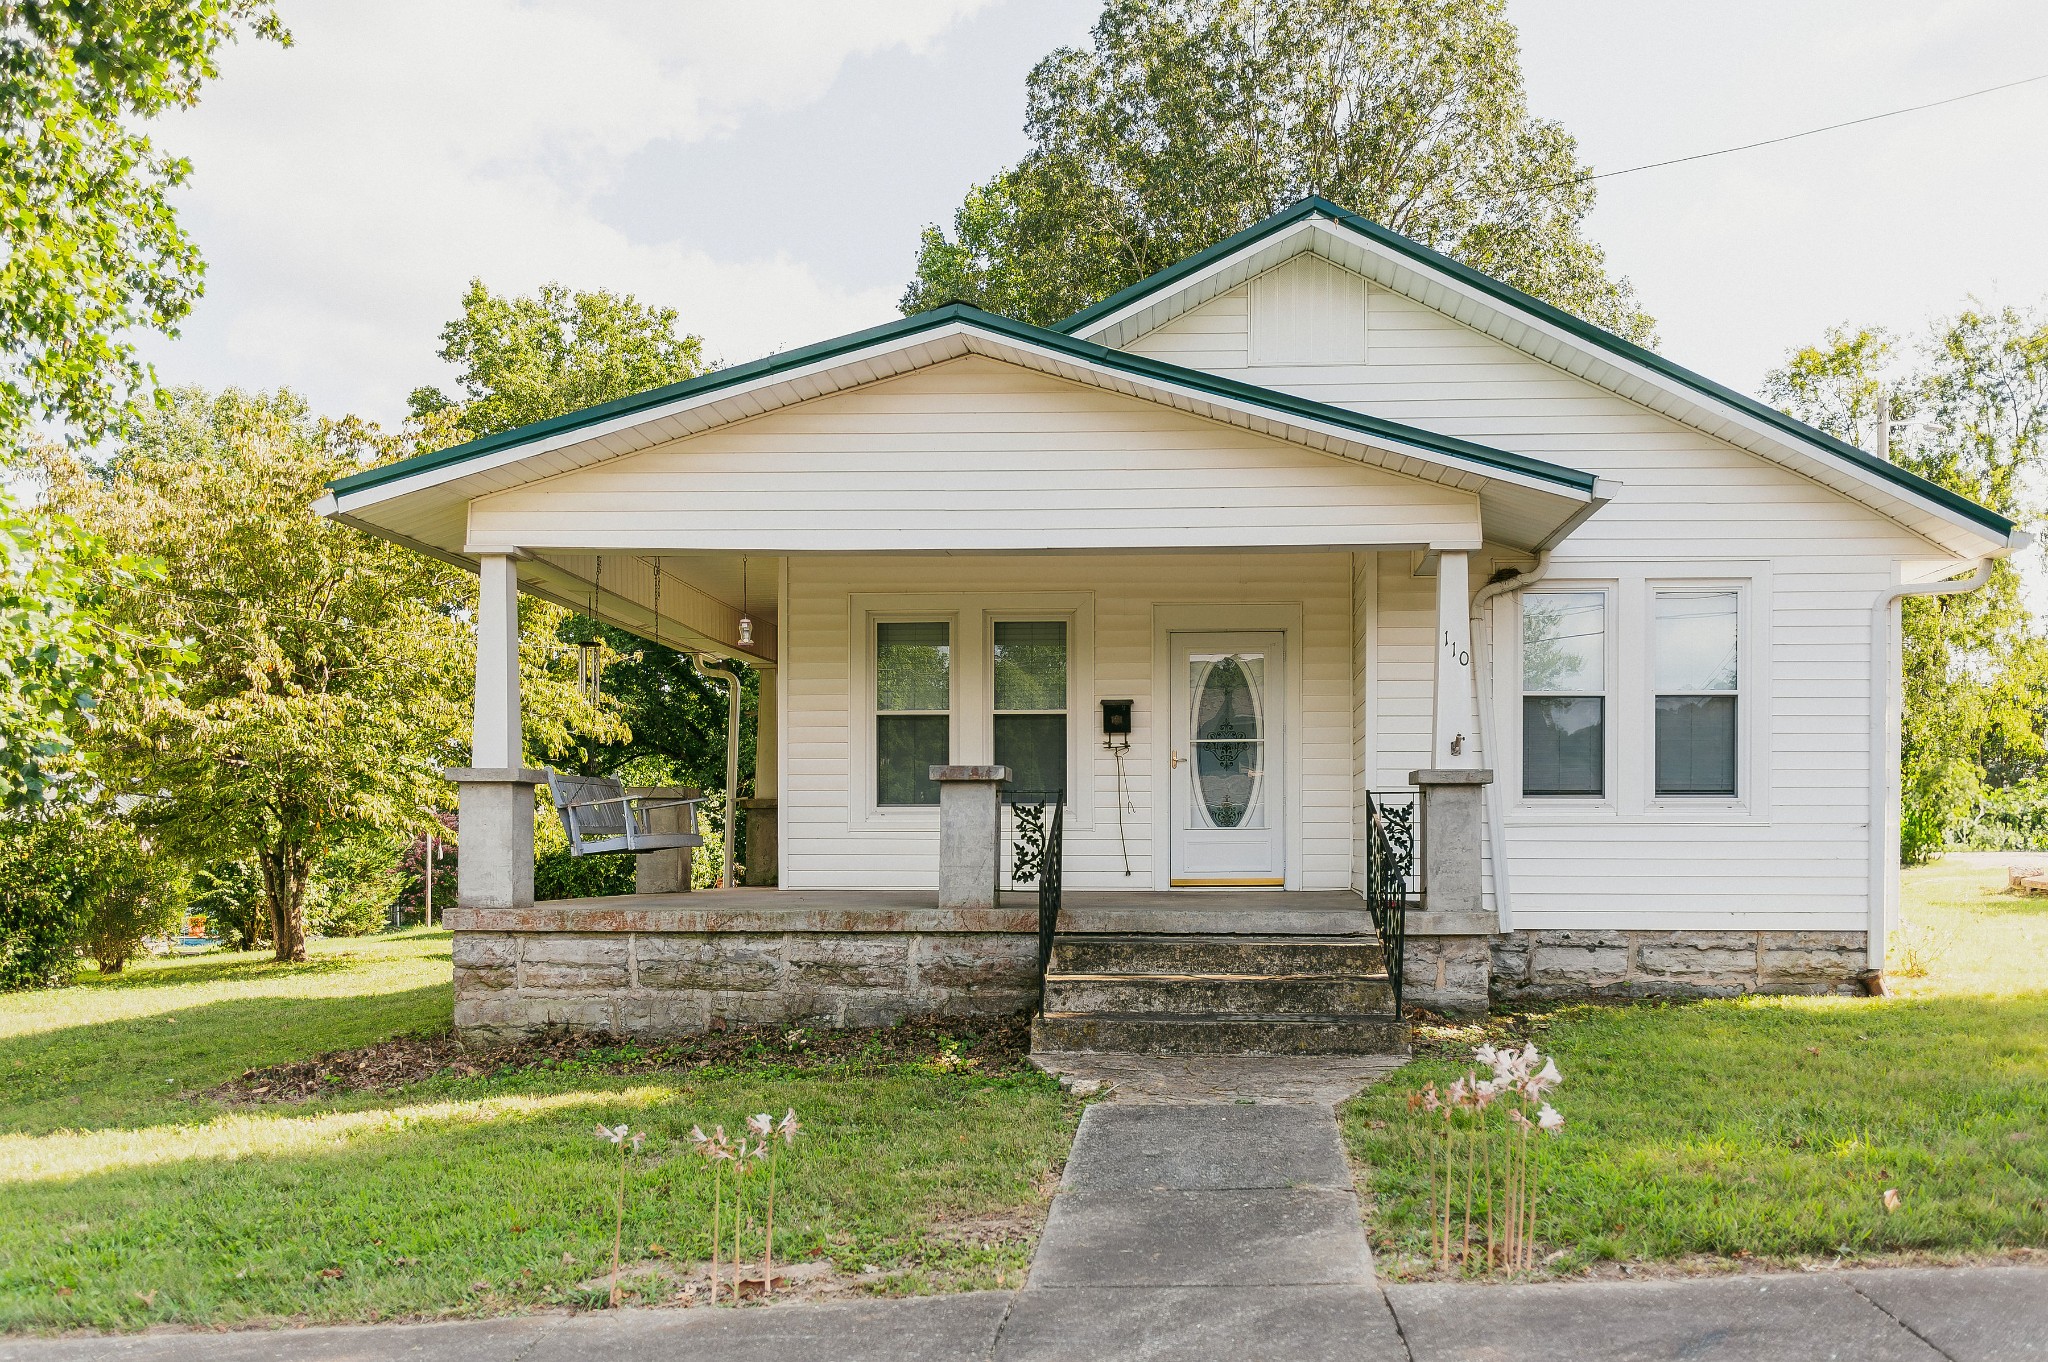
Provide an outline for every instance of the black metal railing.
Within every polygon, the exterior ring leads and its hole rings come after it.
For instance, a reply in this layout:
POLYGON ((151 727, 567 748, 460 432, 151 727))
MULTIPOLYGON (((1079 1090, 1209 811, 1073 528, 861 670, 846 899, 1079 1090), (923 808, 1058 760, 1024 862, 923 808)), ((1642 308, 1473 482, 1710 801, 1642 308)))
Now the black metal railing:
POLYGON ((1418 890, 1416 843, 1416 806, 1412 793, 1406 797, 1367 792, 1366 899, 1383 950, 1397 1017, 1401 1015, 1402 1003, 1406 913, 1418 890))
POLYGON ((1035 885, 1038 909, 1039 971, 1042 980, 1049 963, 1061 905, 1063 862, 1063 791, 1004 791, 1003 804, 1010 812, 1011 834, 1008 841, 1011 886, 1019 889, 1035 885))

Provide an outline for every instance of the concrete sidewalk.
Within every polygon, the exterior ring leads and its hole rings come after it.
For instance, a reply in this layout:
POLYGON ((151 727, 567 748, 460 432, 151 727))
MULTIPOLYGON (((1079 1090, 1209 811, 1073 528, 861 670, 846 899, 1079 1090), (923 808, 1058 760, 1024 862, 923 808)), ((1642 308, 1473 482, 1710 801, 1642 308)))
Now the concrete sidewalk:
POLYGON ((417 1362, 583 1362, 930 1362, 992 1358, 1205 1359, 1288 1362, 1328 1356, 1380 1362, 1827 1362, 2044 1362, 2048 1357, 2048 1269, 2011 1267, 1853 1271, 1650 1282, 1513 1286, 1391 1286, 1383 1292, 1340 1284, 1232 1287, 1039 1288, 920 1299, 727 1310, 654 1310, 419 1325, 388 1325, 0 1342, 0 1362, 417 1362))

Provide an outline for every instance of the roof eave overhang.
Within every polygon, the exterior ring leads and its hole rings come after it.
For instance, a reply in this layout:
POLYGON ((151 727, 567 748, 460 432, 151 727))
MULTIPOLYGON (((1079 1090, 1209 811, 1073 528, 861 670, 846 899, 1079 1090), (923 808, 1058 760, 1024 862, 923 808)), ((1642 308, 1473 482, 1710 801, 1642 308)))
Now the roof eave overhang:
POLYGON ((767 367, 730 383, 701 385, 663 401, 534 431, 526 439, 500 440, 466 454, 445 452, 337 481, 318 502, 319 512, 455 563, 474 560, 457 535, 454 515, 469 499, 680 439, 789 405, 974 353, 1164 405, 1382 469, 1478 493, 1483 505, 1512 503, 1515 530, 1495 538, 1517 544, 1549 536, 1556 525, 1580 520, 1598 500, 1592 475, 1060 336, 967 309, 948 309, 956 314, 919 327, 893 326, 892 334, 806 361, 767 367), (420 505, 429 500, 444 506, 440 533, 407 535, 388 512, 397 503, 420 505))
POLYGON ((1758 455, 1843 493, 1964 559, 2010 548, 2017 526, 1983 508, 1633 345, 1581 321, 1335 207, 1309 200, 1253 226, 1222 244, 1057 324, 1059 330, 1105 345, 1125 346, 1142 334, 1304 251, 1311 251, 1554 366, 1668 418, 1758 455))

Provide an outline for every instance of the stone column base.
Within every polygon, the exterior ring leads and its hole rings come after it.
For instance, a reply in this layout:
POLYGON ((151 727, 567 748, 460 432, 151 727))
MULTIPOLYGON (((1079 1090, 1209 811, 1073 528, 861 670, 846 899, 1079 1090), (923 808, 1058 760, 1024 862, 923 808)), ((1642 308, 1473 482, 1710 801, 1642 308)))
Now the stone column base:
POLYGON ((459 785, 457 906, 464 909, 529 908, 534 904, 534 847, 535 787, 546 784, 547 772, 528 768, 450 768, 442 774, 459 785))
POLYGON ((744 835, 745 841, 744 884, 751 887, 773 887, 779 884, 779 819, 778 800, 773 797, 741 799, 738 804, 744 815, 744 835))

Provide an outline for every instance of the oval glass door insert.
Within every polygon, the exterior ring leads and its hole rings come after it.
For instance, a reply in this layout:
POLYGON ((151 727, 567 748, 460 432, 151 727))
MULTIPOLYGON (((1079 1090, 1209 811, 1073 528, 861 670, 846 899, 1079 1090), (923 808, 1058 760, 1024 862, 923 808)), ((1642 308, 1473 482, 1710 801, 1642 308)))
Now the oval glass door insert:
POLYGON ((1193 803, 1209 826, 1223 829, 1264 827, 1265 820, 1263 780, 1265 767, 1264 656, 1256 654, 1190 656, 1192 774, 1197 796, 1193 803))

